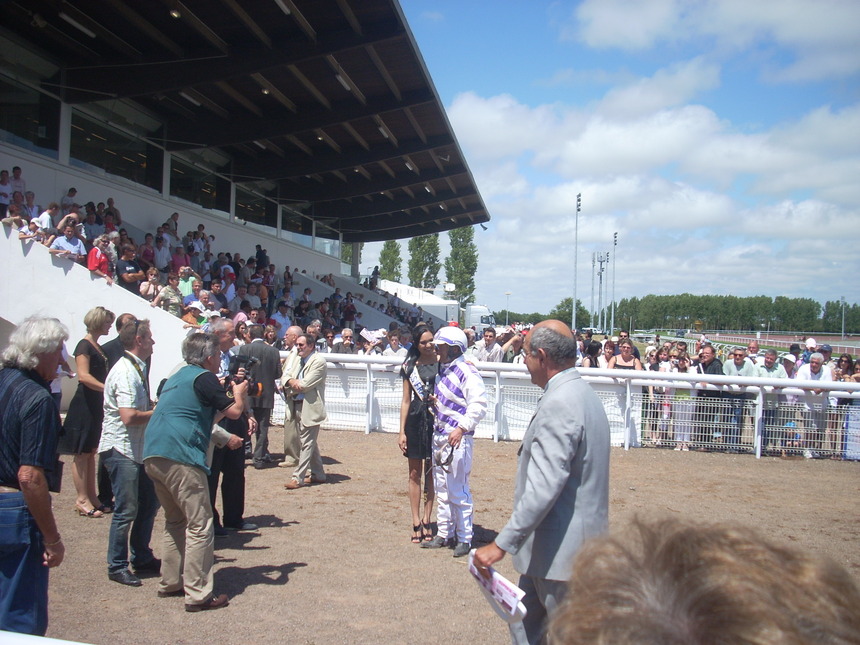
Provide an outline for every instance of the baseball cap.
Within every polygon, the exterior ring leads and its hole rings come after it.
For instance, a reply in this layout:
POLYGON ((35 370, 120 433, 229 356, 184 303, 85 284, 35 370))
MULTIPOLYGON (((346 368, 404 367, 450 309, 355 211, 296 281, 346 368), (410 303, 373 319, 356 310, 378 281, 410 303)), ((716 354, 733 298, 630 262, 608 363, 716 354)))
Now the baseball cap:
POLYGON ((828 344, 824 344, 819 347, 821 352, 831 352, 832 354, 832 347, 828 344))
POLYGON ((817 343, 814 338, 808 338, 805 343, 807 348, 812 349, 816 347, 817 343))
POLYGON ((435 345, 439 345, 443 344, 451 346, 459 347, 464 353, 467 348, 467 339, 465 334, 461 329, 454 327, 441 327, 436 333, 433 341, 435 345))

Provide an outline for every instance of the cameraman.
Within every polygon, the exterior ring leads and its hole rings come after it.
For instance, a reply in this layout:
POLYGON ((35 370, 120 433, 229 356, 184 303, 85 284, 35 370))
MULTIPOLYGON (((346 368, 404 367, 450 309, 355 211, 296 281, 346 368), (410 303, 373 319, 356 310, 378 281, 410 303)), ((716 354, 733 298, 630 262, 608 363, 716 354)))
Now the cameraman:
MULTIPOLYGON (((214 448, 208 480, 210 497, 214 518, 214 531, 216 536, 226 536, 228 530, 248 531, 257 530, 257 525, 243 520, 245 496, 245 471, 244 452, 239 444, 239 448, 232 448, 228 445, 214 448), (220 478, 223 518, 221 518, 215 507, 220 478)), ((234 323, 229 319, 217 318, 210 324, 210 331, 217 338, 221 354, 219 369, 217 375, 222 385, 227 381, 230 370, 230 350, 233 346, 234 335, 234 323)), ((256 428, 256 422, 247 408, 238 419, 223 418, 214 431, 228 433, 228 438, 244 440, 252 434, 256 428)), ((241 379, 245 378, 245 370, 240 368, 235 376, 241 379)))
POLYGON ((248 331, 251 342, 238 348, 238 357, 256 359, 250 363, 252 380, 260 384, 256 392, 250 392, 250 404, 256 423, 256 440, 253 453, 253 467, 258 470, 264 468, 265 464, 273 461, 268 449, 268 433, 272 409, 274 408, 274 396, 279 386, 277 380, 280 376, 280 352, 265 342, 263 325, 249 325, 248 331))
MULTIPOLYGON (((245 411, 247 382, 236 382, 229 393, 218 381, 217 374, 221 361, 218 338, 210 334, 194 334, 184 340, 182 347, 183 358, 187 364, 166 381, 145 435, 143 455, 146 473, 152 479, 165 516, 165 533, 159 597, 185 595, 185 611, 194 612, 221 608, 230 603, 226 594, 214 595, 211 571, 214 560, 213 516, 208 491, 206 458, 214 423, 222 418, 239 419, 245 411)), ((227 445, 232 448, 241 447, 242 439, 234 436, 227 445)))

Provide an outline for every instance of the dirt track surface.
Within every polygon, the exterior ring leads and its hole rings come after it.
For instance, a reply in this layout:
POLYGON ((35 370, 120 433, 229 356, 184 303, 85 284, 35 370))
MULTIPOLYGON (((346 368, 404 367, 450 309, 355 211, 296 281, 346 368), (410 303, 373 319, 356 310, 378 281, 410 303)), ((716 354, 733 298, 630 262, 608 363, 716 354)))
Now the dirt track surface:
MULTIPOLYGON (((330 483, 289 491, 282 489, 290 471, 282 468, 247 469, 246 519, 260 525, 260 530, 216 539, 215 589, 232 597, 229 608, 194 614, 184 613, 182 598, 157 599, 157 578, 146 578, 141 588, 124 587, 108 580, 105 560, 110 519, 83 519, 71 513, 74 497, 70 466, 54 507, 68 552, 62 566, 51 572, 49 636, 95 644, 292 643, 296 645, 355 643, 411 643, 450 642, 474 645, 508 643, 506 626, 494 615, 467 571, 466 558, 452 559, 450 550, 423 550, 410 543, 410 520, 406 490, 407 461, 398 453, 395 435, 322 431, 320 443, 330 483)), ((621 527, 635 515, 650 518, 669 515, 708 521, 733 521, 752 526, 773 539, 832 557, 860 579, 860 526, 857 502, 860 497, 860 464, 847 462, 767 459, 730 455, 616 448, 611 453, 610 528, 621 527)), ((491 539, 510 515, 518 444, 476 441, 472 482, 477 540, 491 539)), ((158 514, 152 544, 159 556, 163 518, 158 514)), ((517 580, 508 557, 497 567, 504 575, 517 580)), ((273 450, 282 444, 280 428, 271 428, 273 450)))

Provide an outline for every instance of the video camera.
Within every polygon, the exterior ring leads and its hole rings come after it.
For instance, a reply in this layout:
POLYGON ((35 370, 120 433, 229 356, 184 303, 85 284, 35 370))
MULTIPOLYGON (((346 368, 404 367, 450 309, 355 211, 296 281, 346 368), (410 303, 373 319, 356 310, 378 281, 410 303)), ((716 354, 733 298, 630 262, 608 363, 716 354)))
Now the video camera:
POLYGON ((255 365, 259 363, 259 359, 255 357, 233 354, 229 356, 228 373, 225 379, 225 386, 229 387, 233 384, 242 382, 242 380, 247 381, 248 385, 247 395, 256 397, 261 396, 263 392, 263 388, 262 384, 253 380, 250 375, 250 369, 255 365), (246 373, 244 379, 237 378, 238 370, 244 368, 246 373))

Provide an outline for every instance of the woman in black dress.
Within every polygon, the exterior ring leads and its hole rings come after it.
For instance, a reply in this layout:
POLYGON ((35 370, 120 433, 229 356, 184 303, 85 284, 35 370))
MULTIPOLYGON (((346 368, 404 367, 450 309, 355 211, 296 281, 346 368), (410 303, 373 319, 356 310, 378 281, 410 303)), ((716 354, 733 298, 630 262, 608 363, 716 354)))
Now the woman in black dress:
POLYGON ((102 431, 104 382, 107 376, 107 358, 97 341, 100 337, 109 334, 115 315, 99 305, 88 312, 84 318, 87 334, 76 346, 74 353, 79 382, 77 390, 68 408, 59 447, 61 453, 74 455, 72 474, 77 496, 74 508, 81 516, 100 517, 104 514, 100 509, 96 490, 96 474, 95 455, 102 431))
POLYGON ((412 343, 400 372, 403 382, 403 396, 401 405, 400 426, 398 445, 408 461, 409 474, 408 481, 408 492, 412 517, 412 543, 432 540, 431 515, 435 496, 431 471, 431 444, 433 428, 433 416, 428 402, 433 390, 438 372, 437 357, 433 343, 433 333, 424 325, 419 325, 413 330, 412 343), (424 478, 425 503, 421 506, 421 485, 422 473, 424 478))

